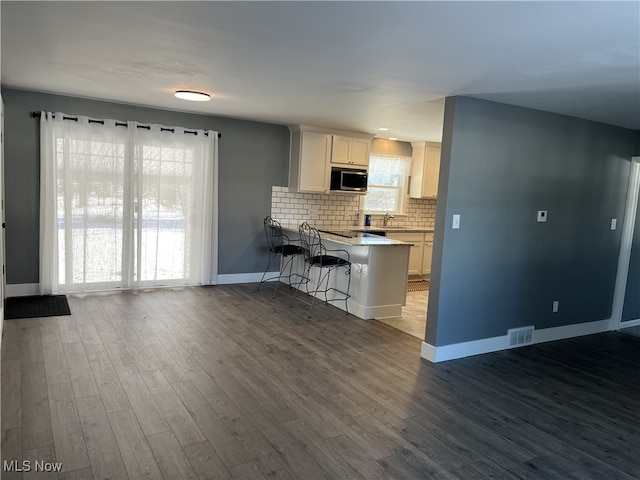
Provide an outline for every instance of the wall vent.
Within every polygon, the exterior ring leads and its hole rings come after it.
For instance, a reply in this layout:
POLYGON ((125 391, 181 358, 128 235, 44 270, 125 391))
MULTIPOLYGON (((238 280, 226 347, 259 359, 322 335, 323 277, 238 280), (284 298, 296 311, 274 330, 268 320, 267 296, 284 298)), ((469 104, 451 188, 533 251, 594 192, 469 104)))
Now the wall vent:
POLYGON ((533 343, 533 336, 534 326, 520 327, 522 328, 510 329, 508 331, 508 346, 512 347, 525 345, 533 343))

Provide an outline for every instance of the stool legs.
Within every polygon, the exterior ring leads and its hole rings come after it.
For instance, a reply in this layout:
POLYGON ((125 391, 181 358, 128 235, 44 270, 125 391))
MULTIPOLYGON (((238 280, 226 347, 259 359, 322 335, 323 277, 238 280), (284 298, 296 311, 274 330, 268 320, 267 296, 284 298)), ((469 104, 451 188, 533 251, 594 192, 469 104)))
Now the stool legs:
MULTIPOLYGON (((275 258, 279 255, 274 254, 270 249, 269 253, 269 257, 267 265, 260 281, 258 284, 257 291, 259 291, 262 284, 265 282, 265 277, 268 271, 274 258, 275 258)), ((271 279, 267 279, 266 281, 268 281, 271 279)), ((279 275, 278 278, 279 280, 279 275)))
MULTIPOLYGON (((321 266, 318 276, 318 282, 315 289, 309 292, 308 285, 310 278, 311 267, 308 268, 304 277, 306 281, 298 283, 298 286, 305 282, 306 288, 306 293, 312 296, 309 306, 307 317, 311 317, 312 310, 316 302, 318 293, 324 293, 324 303, 328 303, 331 301, 345 301, 345 314, 349 315, 348 306, 348 300, 350 297, 349 290, 350 292, 351 270, 350 265, 348 266, 340 266, 324 267, 327 269, 326 273, 322 274, 322 268, 321 266), (333 287, 330 287, 331 272, 338 268, 346 268, 345 274, 348 275, 348 280, 346 293, 333 287), (344 298, 332 299, 328 298, 328 291, 333 291, 345 296, 344 298), (321 287, 324 282, 324 289, 321 287)), ((290 304, 291 307, 297 295, 299 289, 296 290, 290 304)))
MULTIPOLYGON (((281 279, 284 277, 291 279, 293 275, 299 275, 292 272, 294 258, 298 255, 294 254, 286 255, 278 254, 270 254, 269 261, 256 290, 259 291, 262 284, 269 281, 275 281, 275 285, 272 298, 275 298, 281 279), (273 259, 281 256, 281 264, 279 268, 278 275, 265 279, 265 277, 272 263, 273 259), (289 275, 285 274, 288 266, 289 270, 289 275)), ((290 281, 290 286, 294 285, 290 281)))

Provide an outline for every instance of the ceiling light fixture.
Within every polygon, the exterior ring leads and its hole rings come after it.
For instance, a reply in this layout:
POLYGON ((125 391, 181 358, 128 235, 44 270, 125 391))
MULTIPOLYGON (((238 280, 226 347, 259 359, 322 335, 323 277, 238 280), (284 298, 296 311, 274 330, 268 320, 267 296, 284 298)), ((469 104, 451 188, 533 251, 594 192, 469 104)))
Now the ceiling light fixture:
POLYGON ((389 140, 396 141, 397 139, 397 137, 389 137, 389 140))
POLYGON ((211 100, 211 96, 208 94, 200 92, 185 90, 179 90, 175 92, 175 97, 185 100, 194 101, 198 101, 202 102, 211 100))
POLYGON ((377 130, 381 131, 387 131, 390 129, 383 127, 382 127, 377 130))

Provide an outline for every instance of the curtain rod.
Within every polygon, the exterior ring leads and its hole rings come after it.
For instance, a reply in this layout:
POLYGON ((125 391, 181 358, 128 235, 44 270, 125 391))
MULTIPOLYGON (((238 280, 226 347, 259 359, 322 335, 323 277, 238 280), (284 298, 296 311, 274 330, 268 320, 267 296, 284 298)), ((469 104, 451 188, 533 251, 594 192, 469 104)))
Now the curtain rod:
MULTIPOLYGON (((89 123, 98 124, 104 125, 104 120, 89 119, 88 121, 89 123)), ((33 118, 41 118, 41 112, 34 111, 29 114, 33 118)), ((78 121, 77 117, 64 116, 62 120, 78 121)), ((167 128, 161 127, 160 131, 164 131, 173 133, 176 131, 172 128, 167 128)), ((115 126, 119 126, 128 127, 127 123, 115 121, 115 126)), ((151 127, 148 125, 137 125, 137 128, 150 130, 151 127)), ((197 135, 197 131, 191 131, 185 129, 184 133, 197 135)), ((222 137, 222 133, 218 133, 218 138, 222 137)), ((208 136, 207 131, 203 135, 208 136)), ((55 118, 55 114, 52 114, 52 117, 55 118)))

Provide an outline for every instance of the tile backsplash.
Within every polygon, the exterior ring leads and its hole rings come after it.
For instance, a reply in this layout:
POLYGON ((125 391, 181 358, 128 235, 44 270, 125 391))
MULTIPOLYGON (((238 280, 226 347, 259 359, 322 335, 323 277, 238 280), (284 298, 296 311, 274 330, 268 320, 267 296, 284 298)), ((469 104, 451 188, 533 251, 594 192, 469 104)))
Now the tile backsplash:
MULTIPOLYGON (((282 223, 296 225, 306 221, 312 225, 321 228, 334 228, 345 229, 358 225, 360 202, 360 195, 333 193, 329 194, 289 192, 288 187, 272 186, 271 216, 282 223)), ((389 226, 397 226, 421 228, 433 228, 435 223, 436 199, 409 199, 406 216, 399 216, 389 221, 389 226)), ((372 220, 372 225, 381 226, 383 222, 383 216, 373 215, 372 220)))

